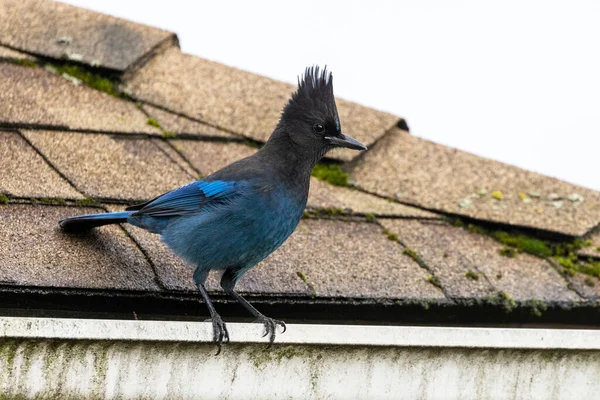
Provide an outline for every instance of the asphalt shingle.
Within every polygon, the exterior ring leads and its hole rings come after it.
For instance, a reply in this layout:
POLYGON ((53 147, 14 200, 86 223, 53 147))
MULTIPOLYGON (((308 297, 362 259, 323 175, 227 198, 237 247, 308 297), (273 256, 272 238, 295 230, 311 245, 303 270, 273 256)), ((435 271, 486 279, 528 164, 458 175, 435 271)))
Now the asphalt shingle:
POLYGON ((350 298, 391 299, 418 299, 426 301, 445 301, 445 297, 439 289, 427 282, 428 273, 411 259, 402 253, 402 247, 397 243, 388 239, 377 224, 338 221, 332 220, 303 220, 289 240, 285 242, 279 250, 264 261, 265 265, 303 275, 313 288, 316 296, 350 298))
POLYGON ((175 35, 169 32, 140 24, 49 0, 3 0, 0 4, 0 43, 34 54, 57 59, 67 59, 97 67, 123 71, 150 52, 155 47, 166 41, 175 43, 175 35))
POLYGON ((28 54, 16 51, 11 49, 4 46, 0 46, 0 60, 9 60, 34 61, 36 60, 36 58, 28 54))
POLYGON ((439 218, 439 216, 433 213, 413 207, 404 205, 356 190, 344 187, 334 186, 313 177, 311 179, 309 197, 307 207, 317 209, 340 209, 346 212, 366 215, 403 217, 414 218, 439 218))
POLYGON ((378 142, 360 161, 351 176, 352 182, 359 187, 378 194, 422 207, 494 222, 536 228, 571 235, 582 235, 600 222, 600 192, 591 190, 495 161, 480 157, 412 136, 406 132, 394 129, 378 142))
POLYGON ((80 214, 101 212, 101 209, 13 204, 0 206, 0 249, 0 280, 3 285, 34 286, 48 287, 135 290, 153 291, 158 289, 154 281, 155 276, 143 254, 119 226, 103 227, 87 234, 69 235, 62 232, 58 226, 58 221, 63 218, 80 214))
MULTIPOLYGON (((169 109, 247 137, 260 141, 265 141, 274 129, 283 107, 296 86, 182 53, 176 48, 172 48, 151 60, 126 82, 128 88, 136 99, 169 109)), ((397 124, 400 118, 353 103, 339 99, 337 103, 343 129, 349 134, 368 145, 374 142, 391 127, 397 124)), ((357 156, 357 152, 348 152, 347 158, 357 156)))
POLYGON ((0 193, 7 194, 18 197, 80 199, 84 197, 78 192, 47 163, 17 132, 0 131, 0 170, 3 171, 0 181, 0 193))
POLYGON ((43 126, 53 126, 74 130, 99 131, 130 133, 139 133, 161 135, 159 130, 147 124, 147 117, 130 102, 122 100, 82 85, 77 86, 68 80, 37 67, 33 68, 4 63, 0 63, 0 125, 43 126))
POLYGON ((150 199, 194 180, 174 162, 149 138, 141 139, 124 136, 112 136, 104 134, 85 134, 73 132, 43 131, 29 131, 22 132, 38 150, 81 191, 90 197, 131 201, 141 201, 150 199))
POLYGON ((593 233, 586 239, 590 241, 590 245, 585 247, 578 251, 578 255, 582 257, 600 258, 600 229, 593 231, 593 233))
POLYGON ((150 105, 142 105, 143 110, 158 122, 165 131, 183 137, 212 138, 236 138, 236 136, 232 134, 222 130, 200 122, 172 113, 150 105))
POLYGON ((576 293, 569 289, 565 280, 547 261, 525 254, 520 254, 513 258, 500 255, 501 245, 490 237, 462 228, 452 226, 444 222, 427 222, 393 219, 379 220, 386 229, 397 234, 400 240, 409 248, 415 251, 439 278, 446 293, 453 298, 487 298, 501 290, 516 300, 524 301, 534 299, 545 301, 576 302, 580 300, 576 293))
POLYGON ((202 175, 206 176, 238 160, 249 156, 255 153, 257 149, 241 143, 229 142, 205 141, 179 139, 175 139, 170 141, 176 149, 181 152, 202 175))

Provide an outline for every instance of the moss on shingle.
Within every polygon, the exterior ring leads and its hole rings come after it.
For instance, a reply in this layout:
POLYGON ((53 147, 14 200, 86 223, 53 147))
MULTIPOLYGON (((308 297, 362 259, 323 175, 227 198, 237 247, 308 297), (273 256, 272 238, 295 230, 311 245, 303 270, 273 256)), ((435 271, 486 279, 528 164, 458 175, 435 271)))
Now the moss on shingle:
POLYGON ((331 164, 319 163, 313 168, 312 175, 318 179, 325 181, 333 185, 338 186, 348 186, 348 182, 349 174, 343 171, 340 165, 335 164, 331 164))
POLYGON ((89 206, 96 206, 100 203, 95 199, 90 197, 86 197, 83 199, 78 200, 74 203, 78 206, 84 207, 89 206))
POLYGON ((0 204, 8 204, 9 200, 9 198, 5 195, 1 193, 0 194, 0 204))
POLYGON ((146 123, 150 126, 155 127, 162 130, 162 128, 158 121, 155 119, 151 117, 148 117, 146 123))
POLYGON ((441 289, 442 287, 441 282, 438 277, 434 275, 430 275, 427 279, 428 282, 437 287, 441 289))
POLYGON ((472 280, 479 280, 479 275, 475 272, 471 270, 469 270, 465 273, 465 277, 472 280))
POLYGON ((18 65, 23 67, 32 68, 36 67, 39 65, 34 61, 26 59, 3 59, 2 61, 8 62, 12 64, 18 65))
POLYGON ((600 277, 600 261, 596 261, 589 259, 587 261, 581 260, 578 256, 577 251, 583 248, 592 245, 590 241, 577 238, 558 241, 543 240, 530 234, 509 232, 502 230, 496 230, 488 228, 472 223, 466 224, 461 220, 457 218, 450 220, 452 225, 459 227, 465 227, 471 232, 484 235, 489 236, 505 246, 499 250, 499 254, 508 257, 514 257, 521 253, 526 253, 544 259, 552 259, 562 266, 566 275, 573 276, 577 273, 582 273, 593 276, 600 277))
POLYGON ((80 66, 66 63, 61 65, 55 64, 47 64, 46 68, 50 70, 56 71, 56 74, 61 75, 65 74, 79 80, 84 84, 90 87, 115 97, 123 97, 118 88, 118 83, 106 77, 88 70, 80 66))

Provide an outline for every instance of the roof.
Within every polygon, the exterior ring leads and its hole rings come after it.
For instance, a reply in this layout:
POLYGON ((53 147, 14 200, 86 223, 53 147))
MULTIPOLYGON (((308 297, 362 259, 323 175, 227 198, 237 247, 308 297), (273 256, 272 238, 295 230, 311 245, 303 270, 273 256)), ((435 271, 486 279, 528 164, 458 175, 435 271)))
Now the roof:
MULTIPOLYGON (((187 183, 255 152, 269 135, 293 86, 181 52, 173 33, 47 0, 4 0, 0 5, 0 44, 0 219, 0 290, 13 309, 40 308, 76 311, 139 312, 182 315, 198 313, 191 268, 175 257, 154 235, 128 225, 99 228, 89 234, 65 234, 59 230, 57 220, 68 216, 121 209, 187 183)), ((238 289, 283 318, 437 322, 502 321, 598 322, 597 306, 600 294, 600 193, 595 191, 411 136, 403 118, 339 99, 338 103, 343 129, 371 147, 366 153, 337 150, 314 172, 306 215, 291 239, 242 279, 238 289)), ((242 313, 222 297, 217 277, 211 276, 208 288, 231 314, 242 313)))

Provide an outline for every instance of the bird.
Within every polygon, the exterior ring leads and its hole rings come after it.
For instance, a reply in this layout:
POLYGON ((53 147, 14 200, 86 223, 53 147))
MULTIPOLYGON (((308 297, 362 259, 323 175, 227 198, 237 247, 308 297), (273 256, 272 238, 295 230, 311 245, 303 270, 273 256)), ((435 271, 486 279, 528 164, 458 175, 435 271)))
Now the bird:
POLYGON ((163 242, 177 255, 194 267, 193 279, 209 312, 213 330, 213 340, 218 347, 217 355, 221 352, 222 342, 229 343, 229 333, 223 320, 216 310, 205 288, 205 282, 210 271, 222 270, 220 286, 256 318, 255 322, 264 324, 264 336, 269 335, 269 345, 273 344, 278 326, 285 333, 286 323, 265 316, 234 290, 236 284, 245 273, 281 246, 297 227, 307 203, 312 169, 327 152, 335 148, 366 150, 366 146, 342 131, 333 90, 333 74, 325 67, 313 66, 306 68, 303 75, 298 76, 298 86, 284 106, 277 124, 265 144, 253 155, 235 162, 201 179, 161 195, 145 203, 131 206, 124 211, 76 216, 58 221, 63 231, 80 232, 108 224, 127 223, 160 235, 163 242))

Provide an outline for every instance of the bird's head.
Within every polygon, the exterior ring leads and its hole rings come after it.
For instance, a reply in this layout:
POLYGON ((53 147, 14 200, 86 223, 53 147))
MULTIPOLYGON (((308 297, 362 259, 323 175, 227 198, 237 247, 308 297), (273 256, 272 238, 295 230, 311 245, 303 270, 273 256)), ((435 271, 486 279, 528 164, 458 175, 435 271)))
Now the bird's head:
POLYGON ((309 151, 315 151, 321 155, 334 148, 341 147, 358 150, 367 150, 366 146, 342 132, 333 91, 333 78, 331 73, 325 68, 321 71, 317 65, 306 69, 304 75, 298 78, 298 88, 284 108, 279 124, 279 127, 286 131, 294 144, 304 150, 309 151))

